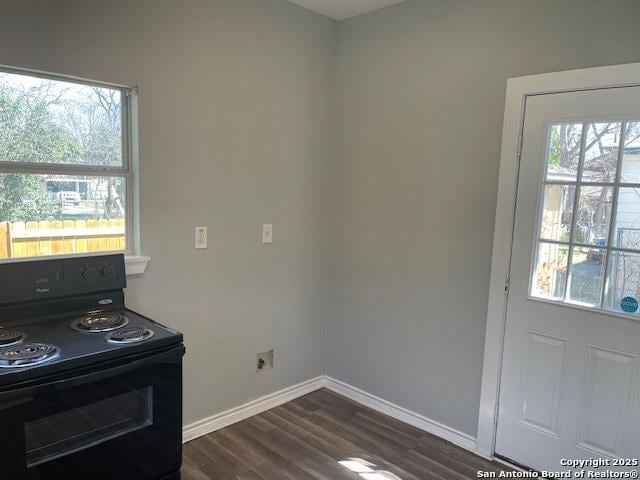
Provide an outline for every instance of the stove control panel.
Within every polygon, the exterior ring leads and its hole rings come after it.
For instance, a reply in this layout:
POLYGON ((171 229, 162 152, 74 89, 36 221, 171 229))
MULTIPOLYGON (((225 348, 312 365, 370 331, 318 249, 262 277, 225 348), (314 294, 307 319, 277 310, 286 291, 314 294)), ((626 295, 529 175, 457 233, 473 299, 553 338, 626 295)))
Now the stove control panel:
POLYGON ((34 260, 16 263, 0 264, 0 283, 2 290, 0 297, 0 305, 29 300, 96 293, 106 291, 120 290, 126 287, 126 280, 124 254, 81 257, 47 260, 34 260))

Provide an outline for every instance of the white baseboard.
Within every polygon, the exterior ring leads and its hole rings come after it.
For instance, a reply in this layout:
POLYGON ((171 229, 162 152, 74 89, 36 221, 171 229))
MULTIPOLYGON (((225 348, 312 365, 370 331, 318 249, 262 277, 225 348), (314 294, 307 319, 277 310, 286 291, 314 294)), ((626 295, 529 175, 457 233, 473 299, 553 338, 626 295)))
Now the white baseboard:
POLYGON ((320 376, 286 388, 241 405, 187 425, 183 429, 183 443, 187 442, 250 417, 276 407, 324 387, 325 383, 325 376, 320 376))
POLYGON ((397 405, 338 380, 326 376, 325 383, 325 388, 344 396, 358 403, 420 429, 443 439, 472 452, 476 454, 476 438, 424 416, 397 405))
POLYGON ((326 388, 365 406, 432 434, 470 451, 476 453, 476 438, 414 412, 345 383, 327 376, 320 376, 262 397, 247 403, 185 426, 183 430, 183 439, 185 443, 194 439, 271 409, 322 388, 326 388))

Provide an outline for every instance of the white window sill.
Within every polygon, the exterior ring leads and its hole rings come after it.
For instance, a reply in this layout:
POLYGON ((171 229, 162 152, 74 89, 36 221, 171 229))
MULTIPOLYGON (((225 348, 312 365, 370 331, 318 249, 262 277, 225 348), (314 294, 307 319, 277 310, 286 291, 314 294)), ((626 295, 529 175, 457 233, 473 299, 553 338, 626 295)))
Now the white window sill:
POLYGON ((147 266, 151 259, 150 257, 146 256, 127 255, 125 258, 126 274, 127 276, 132 275, 142 275, 146 270, 147 266))

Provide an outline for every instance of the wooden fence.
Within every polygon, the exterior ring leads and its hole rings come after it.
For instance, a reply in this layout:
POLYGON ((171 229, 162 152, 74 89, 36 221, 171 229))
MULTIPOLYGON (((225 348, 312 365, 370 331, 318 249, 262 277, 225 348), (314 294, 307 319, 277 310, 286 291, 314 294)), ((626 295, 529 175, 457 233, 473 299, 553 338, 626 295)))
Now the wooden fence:
POLYGON ((0 259, 94 252, 119 251, 126 251, 125 228, 125 221, 122 219, 102 220, 79 220, 28 222, 0 222, 0 259))

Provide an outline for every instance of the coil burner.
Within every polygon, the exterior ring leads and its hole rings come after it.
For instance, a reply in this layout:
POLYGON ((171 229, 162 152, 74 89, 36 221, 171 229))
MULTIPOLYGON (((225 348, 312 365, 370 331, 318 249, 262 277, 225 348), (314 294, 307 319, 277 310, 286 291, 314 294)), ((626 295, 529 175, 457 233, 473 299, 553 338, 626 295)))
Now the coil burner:
POLYGON ((126 326, 129 322, 128 318, 118 313, 103 313, 93 314, 73 321, 70 327, 78 331, 94 333, 101 332, 106 332, 118 329, 126 326))
POLYGON ((21 343, 26 339, 26 335, 20 332, 5 330, 0 329, 0 348, 6 347, 14 345, 21 343))
POLYGON ((144 327, 130 327, 128 328, 123 328, 108 334, 106 337, 107 341, 111 343, 121 344, 125 344, 142 342, 150 338, 154 335, 153 331, 144 327))
POLYGON ((11 347, 7 347, 0 349, 0 367, 5 368, 14 368, 30 366, 41 364, 49 361, 59 356, 60 350, 53 345, 37 343, 31 343, 11 347))

